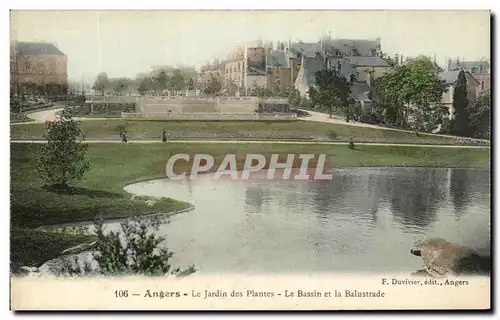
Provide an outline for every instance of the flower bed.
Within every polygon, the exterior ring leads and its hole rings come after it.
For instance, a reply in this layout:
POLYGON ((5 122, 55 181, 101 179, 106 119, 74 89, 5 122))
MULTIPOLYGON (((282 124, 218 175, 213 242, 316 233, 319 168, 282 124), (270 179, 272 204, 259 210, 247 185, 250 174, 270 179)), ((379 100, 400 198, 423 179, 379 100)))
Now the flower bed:
POLYGON ((28 122, 33 120, 29 118, 23 113, 13 112, 12 112, 10 114, 10 121, 11 123, 22 122, 28 122))

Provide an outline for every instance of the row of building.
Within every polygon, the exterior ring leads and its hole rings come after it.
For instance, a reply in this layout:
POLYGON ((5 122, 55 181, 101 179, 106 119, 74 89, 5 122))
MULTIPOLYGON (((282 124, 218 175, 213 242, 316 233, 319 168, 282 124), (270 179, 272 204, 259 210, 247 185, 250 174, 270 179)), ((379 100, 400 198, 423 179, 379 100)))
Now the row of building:
MULTIPOLYGON (((305 98, 310 87, 315 85, 315 74, 318 70, 335 68, 352 83, 352 95, 354 99, 362 103, 371 103, 373 81, 407 61, 401 53, 389 58, 382 49, 380 38, 372 39, 333 39, 329 36, 323 36, 317 42, 307 43, 301 41, 295 42, 288 41, 259 43, 238 47, 222 61, 217 60, 202 67, 198 76, 198 86, 202 88, 210 82, 212 77, 216 77, 223 85, 224 94, 232 96, 254 95, 257 88, 268 88, 278 85, 297 89, 305 98)), ((449 59, 446 70, 441 69, 441 77, 449 86, 453 86, 458 76, 458 70, 464 70, 467 74, 468 83, 471 100, 490 88, 490 64, 486 61, 464 61, 449 59)), ((453 90, 448 90, 447 95, 443 95, 444 102, 449 103, 448 98, 453 90)))
MULTIPOLYGON (((323 36, 316 42, 289 41, 267 42, 260 42, 235 48, 223 61, 216 60, 205 65, 199 71, 193 66, 156 66, 143 74, 139 74, 127 89, 127 94, 136 94, 141 79, 164 70, 168 76, 173 76, 176 70, 180 70, 184 80, 189 83, 187 88, 202 91, 214 76, 221 82, 224 96, 247 96, 255 95, 257 88, 269 88, 277 85, 297 89, 302 96, 307 96, 307 90, 316 83, 314 75, 318 70, 335 68, 352 83, 352 95, 358 102, 370 102, 372 82, 406 61, 402 54, 389 57, 383 52, 380 39, 333 39, 329 36, 323 36)), ((40 42, 28 42, 12 41, 10 48, 10 81, 12 94, 34 93, 47 94, 56 94, 67 93, 68 89, 67 56, 52 43, 40 42)), ((457 61, 448 60, 447 70, 442 70, 441 77, 451 86, 458 76, 458 70, 466 71, 471 101, 480 93, 490 89, 490 64, 486 61, 457 61)))

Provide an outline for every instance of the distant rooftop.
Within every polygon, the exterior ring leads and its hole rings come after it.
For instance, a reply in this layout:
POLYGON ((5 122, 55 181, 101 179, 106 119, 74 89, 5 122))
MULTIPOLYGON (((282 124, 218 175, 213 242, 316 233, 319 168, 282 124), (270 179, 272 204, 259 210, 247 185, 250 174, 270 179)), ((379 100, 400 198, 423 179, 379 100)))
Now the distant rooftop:
POLYGON ((390 66, 388 62, 380 57, 376 56, 350 56, 346 58, 350 61, 351 64, 355 66, 376 67, 388 67, 390 66))
POLYGON ((27 42, 15 41, 11 43, 11 48, 13 52, 21 55, 56 55, 65 56, 65 54, 57 48, 54 44, 45 42, 27 42))

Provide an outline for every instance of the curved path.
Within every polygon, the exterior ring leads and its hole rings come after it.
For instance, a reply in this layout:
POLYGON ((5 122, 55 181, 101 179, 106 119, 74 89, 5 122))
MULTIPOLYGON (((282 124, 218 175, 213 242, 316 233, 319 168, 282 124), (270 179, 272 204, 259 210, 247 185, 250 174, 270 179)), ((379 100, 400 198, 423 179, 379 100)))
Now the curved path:
MULTIPOLYGON (((303 117, 299 118, 300 120, 311 121, 323 122, 354 126, 363 127, 369 127, 374 129, 383 130, 389 130, 403 132, 407 133, 412 131, 400 129, 390 128, 380 126, 371 124, 351 122, 346 122, 345 117, 334 115, 331 119, 328 114, 302 109, 298 109, 308 113, 311 115, 308 117, 303 117)), ((475 141, 486 141, 488 140, 463 137, 448 135, 429 133, 418 133, 422 135, 441 137, 452 138, 458 138, 466 140, 475 141)))
MULTIPOLYGON (((51 121, 55 119, 56 117, 56 112, 58 112, 64 109, 64 104, 63 104, 59 102, 55 102, 53 107, 49 109, 41 110, 33 112, 26 114, 28 118, 29 118, 33 119, 35 123, 44 123, 47 121, 51 121)), ((34 122, 29 122, 32 123, 34 122)))
MULTIPOLYGON (((276 144, 307 144, 338 145, 347 145, 349 142, 337 142, 315 141, 291 141, 249 140, 239 140, 235 141, 221 140, 168 140, 168 143, 180 143, 184 144, 188 143, 201 144, 276 144)), ((480 146, 458 145, 443 145, 421 144, 390 143, 372 143, 368 142, 366 143, 360 142, 355 144, 357 145, 386 146, 413 147, 452 148, 487 149, 491 146, 480 146)), ((130 140, 126 143, 139 144, 153 144, 155 143, 166 144, 158 139, 153 140, 130 140)), ((44 140, 11 140, 10 143, 39 144, 43 144, 48 142, 44 140)), ((123 143, 118 139, 113 140, 85 140, 85 143, 95 144, 98 143, 123 143)))

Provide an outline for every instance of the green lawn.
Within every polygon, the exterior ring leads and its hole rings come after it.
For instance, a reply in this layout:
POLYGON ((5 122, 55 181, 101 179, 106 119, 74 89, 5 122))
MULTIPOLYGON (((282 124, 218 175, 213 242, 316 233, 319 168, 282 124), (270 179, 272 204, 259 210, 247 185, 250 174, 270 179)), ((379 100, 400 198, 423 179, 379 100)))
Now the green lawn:
MULTIPOLYGON (((111 120, 81 121, 80 127, 86 135, 86 139, 118 138, 121 130, 125 129, 129 139, 160 139, 164 128, 171 137, 184 136, 195 133, 202 137, 211 134, 232 134, 236 137, 252 133, 261 138, 267 138, 281 136, 301 138, 327 137, 335 136, 339 139, 345 139, 352 137, 359 139, 372 139, 377 141, 384 140, 384 142, 425 143, 434 143, 439 144, 448 143, 452 140, 447 137, 427 135, 414 136, 414 133, 365 127, 359 127, 340 124, 333 124, 300 120, 287 122, 241 121, 215 121, 211 122, 203 121, 187 121, 131 120, 109 119, 111 120)), ((44 124, 36 123, 17 126, 11 126, 11 139, 43 139, 44 124)))
MULTIPOLYGON (((249 144, 199 144, 191 143, 162 144, 90 144, 87 153, 91 167, 84 181, 75 184, 71 194, 62 194, 46 190, 36 172, 36 161, 41 145, 35 144, 11 144, 11 256, 12 266, 38 265, 55 256, 62 250, 84 241, 88 241, 88 237, 81 236, 75 237, 32 229, 42 225, 87 221, 99 216, 106 218, 112 218, 163 212, 186 208, 188 204, 172 199, 164 198, 151 207, 146 204, 144 199, 132 199, 130 195, 123 190, 123 185, 131 181, 149 177, 156 177, 164 175, 165 165, 170 155, 180 153, 209 153, 216 158, 216 167, 227 153, 236 153, 239 166, 247 153, 260 153, 268 156, 274 153, 282 154, 284 159, 288 153, 326 153, 328 165, 337 166, 420 166, 488 168, 490 149, 482 149, 380 146, 361 145, 352 151, 343 145, 249 144)), ((187 170, 188 164, 180 161, 176 170, 187 170)))

